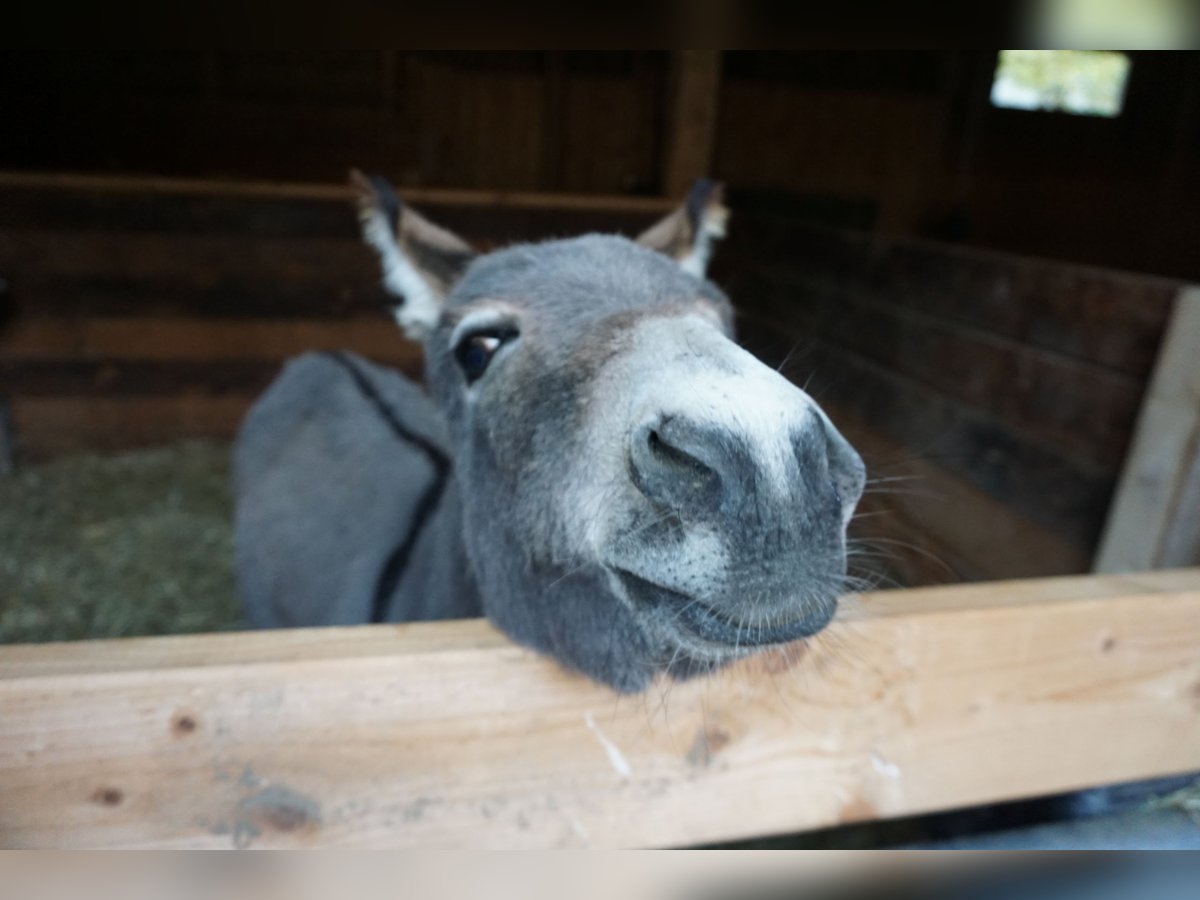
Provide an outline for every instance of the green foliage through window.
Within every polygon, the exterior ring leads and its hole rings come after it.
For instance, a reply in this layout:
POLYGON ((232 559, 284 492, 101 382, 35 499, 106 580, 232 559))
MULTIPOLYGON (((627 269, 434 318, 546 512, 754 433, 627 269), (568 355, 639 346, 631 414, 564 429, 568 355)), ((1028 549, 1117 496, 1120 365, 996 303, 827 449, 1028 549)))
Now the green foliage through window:
POLYGON ((1115 117, 1121 114, 1131 61, 1127 54, 1113 51, 1069 50, 1001 50, 991 93, 992 105, 999 107, 1028 110, 1059 111, 1076 114, 1115 117))

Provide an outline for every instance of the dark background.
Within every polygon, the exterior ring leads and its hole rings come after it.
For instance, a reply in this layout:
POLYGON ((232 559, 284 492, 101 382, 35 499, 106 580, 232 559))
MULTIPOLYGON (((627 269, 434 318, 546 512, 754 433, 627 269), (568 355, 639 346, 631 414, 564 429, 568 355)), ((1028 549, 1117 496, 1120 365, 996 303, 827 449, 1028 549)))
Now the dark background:
MULTIPOLYGON (((296 52, 73 52, 10 52, 0 64, 0 104, 5 122, 0 168, 340 182, 349 163, 386 173, 401 185, 607 194, 655 194, 663 191, 674 73, 667 51, 470 53, 378 51, 296 52)), ((709 172, 744 191, 767 190, 819 210, 822 216, 899 235, 927 235, 1039 256, 1192 279, 1200 278, 1200 68, 1196 53, 1138 52, 1134 56, 1124 113, 1113 119, 995 109, 988 100, 997 51, 726 51, 720 56, 716 133, 709 172)))

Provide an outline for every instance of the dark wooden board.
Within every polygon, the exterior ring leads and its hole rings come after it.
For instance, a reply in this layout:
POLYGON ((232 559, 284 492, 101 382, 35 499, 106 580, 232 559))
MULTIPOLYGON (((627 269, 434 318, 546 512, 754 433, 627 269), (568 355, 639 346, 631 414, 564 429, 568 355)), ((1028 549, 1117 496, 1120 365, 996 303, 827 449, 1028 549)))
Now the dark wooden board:
POLYGON ((914 454, 962 477, 987 494, 1081 546, 1094 547, 1116 482, 1115 472, 1084 466, 1049 449, 1019 438, 993 420, 964 405, 953 402, 911 380, 904 379, 845 348, 821 344, 814 350, 812 384, 816 396, 847 408, 886 435, 910 448, 914 454))
POLYGON ((367 247, 354 238, 269 239, 230 235, 194 235, 182 236, 108 232, 0 231, 0 269, 7 272, 17 314, 151 314, 344 316, 354 312, 382 308, 390 302, 380 285, 378 264, 367 247))
POLYGON ((110 359, 170 362, 196 361, 217 364, 226 360, 266 360, 278 362, 312 350, 347 349, 406 371, 421 369, 424 349, 406 338, 390 314, 380 313, 334 321, 327 318, 251 318, 200 316, 117 316, 109 317, 25 316, 0 333, 0 361, 94 361, 110 359))
MULTIPOLYGON (((349 190, 342 195, 326 190, 310 192, 321 196, 264 196, 162 191, 150 193, 132 186, 127 190, 99 190, 44 185, 33 179, 26 185, 0 182, 0 229, 90 231, 164 235, 232 235, 249 239, 272 238, 357 238, 357 224, 349 190)), ((635 200, 625 209, 598 201, 589 205, 582 197, 576 207, 497 204, 483 194, 475 204, 427 198, 428 192, 417 190, 411 203, 433 220, 475 242, 488 245, 601 231, 637 234, 662 214, 659 210, 638 208, 635 200)), ((397 190, 403 199, 407 194, 401 187, 397 190)))
POLYGON ((800 290, 838 299, 859 298, 937 316, 1068 357, 1095 363, 1144 380, 1152 367, 1170 307, 1181 286, 1173 281, 915 240, 823 229, 792 220, 764 216, 739 218, 730 239, 724 272, 733 273, 750 263, 766 267, 780 281, 800 290))
POLYGON ((818 402, 844 410, 871 429, 906 448, 906 456, 939 466, 1087 553, 1095 544, 1116 478, 1115 470, 1071 458, 1056 449, 1015 433, 1005 423, 877 363, 854 349, 824 339, 792 335, 785 326, 743 316, 739 323, 743 344, 798 384, 805 386, 818 402))
POLYGON ((178 362, 146 361, 113 358, 108 360, 16 361, 0 360, 0 382, 9 396, 40 397, 219 395, 234 393, 256 393, 266 388, 279 370, 278 362, 257 360, 185 361, 178 362))
POLYGON ((751 270, 737 282, 738 292, 774 299, 778 294, 791 293, 792 303, 771 302, 772 312, 762 318, 778 322, 786 332, 800 336, 811 335, 851 348, 879 364, 1002 421, 1016 433, 1055 448, 1067 456, 1116 471, 1123 460, 1145 385, 1137 377, 963 326, 954 321, 854 296, 835 296, 809 288, 802 282, 781 282, 751 270))

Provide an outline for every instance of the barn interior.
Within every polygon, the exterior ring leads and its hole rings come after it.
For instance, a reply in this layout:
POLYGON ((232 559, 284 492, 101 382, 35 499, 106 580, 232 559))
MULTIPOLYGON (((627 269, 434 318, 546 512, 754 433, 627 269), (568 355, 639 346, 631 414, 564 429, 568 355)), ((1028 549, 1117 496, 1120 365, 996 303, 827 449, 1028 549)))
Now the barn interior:
MULTIPOLYGON (((597 231, 634 234, 673 208, 698 176, 725 183, 732 219, 712 275, 734 300, 740 341, 814 395, 865 458, 872 480, 854 527, 859 573, 873 585, 898 587, 1085 573, 1098 567, 1106 528, 1174 307, 1200 278, 1200 52, 1065 53, 1064 72, 1097 65, 1103 88, 1074 95, 1051 66, 1030 74, 1013 51, 531 51, 492 53, 429 51, 14 51, 0 59, 0 106, 8 123, 0 160, 0 643, 243 629, 233 573, 228 448, 248 408, 293 355, 343 347, 420 379, 423 353, 393 325, 373 254, 362 242, 345 181, 350 166, 388 177, 408 203, 482 247, 597 231)), ((1200 543, 1187 539, 1162 563, 1200 565, 1200 543)))
POLYGON ((5 286, 0 358, 6 532, 13 535, 0 618, 8 640, 238 625, 220 495, 227 445, 249 405, 290 355, 342 346, 420 377, 422 351, 389 325, 378 275, 342 186, 349 166, 384 175, 432 218, 485 246, 599 230, 634 233, 668 209, 697 176, 725 182, 734 222, 716 260, 715 277, 737 304, 741 341, 816 395, 867 458, 874 481, 856 525, 865 573, 882 584, 908 585, 1088 572, 1092 565, 1174 299, 1200 276, 1200 55, 1188 52, 1111 53, 1124 79, 1108 114, 1007 106, 996 90, 1005 71, 997 51, 777 52, 379 52, 316 53, 164 52, 16 53, 5 56, 0 102, 14 124, 0 150, 0 270, 5 286), (199 544, 171 540, 151 555, 140 534, 175 515, 210 536, 199 544), (172 447, 182 468, 168 496, 128 475, 144 464, 151 487, 172 447), (203 591, 163 588, 158 565, 203 591), (57 564, 30 571, 31 539, 57 564))

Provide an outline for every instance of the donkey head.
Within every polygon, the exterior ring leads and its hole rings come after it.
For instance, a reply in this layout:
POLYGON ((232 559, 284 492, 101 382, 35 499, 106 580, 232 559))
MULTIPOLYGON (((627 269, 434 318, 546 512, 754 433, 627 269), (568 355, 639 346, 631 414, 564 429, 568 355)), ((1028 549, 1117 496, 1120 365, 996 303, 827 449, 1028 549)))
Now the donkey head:
POLYGON ((597 235, 517 246, 483 255, 401 204, 384 182, 355 176, 365 237, 382 254, 387 288, 404 298, 395 315, 410 335, 424 341, 429 388, 447 418, 464 506, 465 540, 488 616, 511 636, 621 690, 641 690, 659 670, 681 675, 703 671, 761 647, 813 635, 831 619, 846 572, 845 528, 865 483, 862 461, 809 396, 733 343, 730 301, 704 275, 711 243, 722 235, 726 213, 720 186, 700 182, 683 207, 635 240, 597 235))

